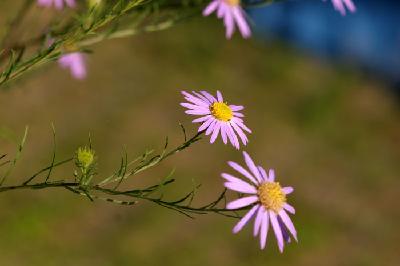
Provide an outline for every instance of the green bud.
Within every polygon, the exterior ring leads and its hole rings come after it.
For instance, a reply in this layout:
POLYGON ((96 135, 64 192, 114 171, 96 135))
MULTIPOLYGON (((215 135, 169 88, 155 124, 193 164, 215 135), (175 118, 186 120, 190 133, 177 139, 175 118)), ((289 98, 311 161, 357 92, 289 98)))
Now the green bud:
POLYGON ((82 168, 87 169, 93 164, 94 160, 94 152, 91 148, 83 147, 79 147, 76 153, 76 162, 77 166, 82 168))

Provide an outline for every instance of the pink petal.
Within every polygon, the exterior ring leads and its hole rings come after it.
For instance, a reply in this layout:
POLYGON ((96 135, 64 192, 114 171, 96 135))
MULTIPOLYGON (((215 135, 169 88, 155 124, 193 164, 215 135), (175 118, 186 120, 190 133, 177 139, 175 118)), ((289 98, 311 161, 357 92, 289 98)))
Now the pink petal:
POLYGON ((210 143, 214 143, 216 139, 217 138, 221 127, 221 123, 216 123, 216 124, 213 131, 210 141, 210 143))
POLYGON ((263 249, 264 249, 266 245, 267 237, 269 226, 269 217, 268 212, 264 212, 262 219, 261 227, 260 242, 260 248, 263 249))
POLYGON ((236 112, 237 111, 243 110, 245 108, 243 106, 231 105, 228 106, 230 107, 232 111, 236 112))
POLYGON ((264 168, 260 166, 258 166, 258 169, 264 181, 268 181, 268 177, 264 168))
POLYGON ((208 6, 207 4, 207 6, 203 11, 203 16, 207 16, 214 12, 217 8, 219 4, 219 1, 217 0, 212 1, 208 6))
POLYGON ((227 136, 226 127, 226 123, 221 123, 221 133, 224 144, 227 144, 227 136))
POLYGON ((351 1, 353 0, 344 0, 344 3, 349 10, 354 13, 355 11, 356 13, 356 8, 355 4, 351 1))
POLYGON ((207 109, 209 106, 208 100, 207 102, 206 102, 201 99, 190 94, 185 91, 180 92, 185 96, 185 99, 197 105, 206 107, 207 109))
POLYGON ((244 197, 233 201, 227 204, 226 208, 229 209, 239 209, 250 205, 258 201, 258 197, 256 196, 247 196, 249 197, 244 197))
POLYGON ((210 135, 214 130, 216 123, 217 125, 217 120, 213 120, 210 125, 207 129, 205 133, 206 135, 210 135))
POLYGON ((295 228, 290 218, 284 210, 281 210, 279 213, 279 215, 282 220, 282 221, 285 225, 289 231, 295 239, 297 242, 297 233, 295 228))
POLYGON ((240 6, 235 6, 232 11, 234 18, 243 37, 244 38, 248 38, 251 36, 251 32, 249 26, 244 17, 244 12, 241 8, 240 6))
POLYGON ((247 137, 242 130, 243 129, 241 129, 234 123, 230 123, 231 125, 237 133, 239 136, 244 146, 245 145, 246 145, 248 141, 247 137))
POLYGON ((255 206, 251 208, 241 220, 237 223, 233 229, 233 233, 238 233, 247 223, 253 216, 255 212, 259 206, 260 205, 255 205, 255 206))
POLYGON ((236 117, 244 117, 244 115, 240 113, 236 112, 233 112, 233 115, 236 117))
POLYGON ((226 38, 229 39, 231 38, 235 29, 234 19, 231 12, 231 9, 227 7, 224 16, 224 22, 226 29, 226 38))
POLYGON ((63 2, 64 0, 54 0, 54 4, 56 8, 57 9, 61 10, 63 8, 64 4, 64 2, 63 2))
POLYGON ((285 187, 282 189, 285 194, 287 195, 293 192, 294 191, 293 187, 285 187))
POLYGON ((230 136, 231 141, 234 147, 239 150, 240 146, 238 139, 230 124, 228 122, 227 126, 227 130, 228 136, 230 136))
POLYGON ((211 102, 205 97, 199 93, 198 93, 194 91, 191 92, 194 94, 199 98, 209 105, 212 103, 213 102, 211 102))
POLYGON ((217 98, 218 102, 223 102, 223 97, 220 91, 217 91, 217 98))
POLYGON ((268 174, 269 178, 268 181, 270 182, 274 182, 275 180, 275 173, 274 169, 270 169, 269 172, 269 176, 268 174))
POLYGON ((256 236, 257 236, 261 227, 261 226, 263 219, 264 213, 268 213, 265 210, 264 205, 263 207, 262 204, 258 210, 255 221, 253 231, 253 235, 256 236))
POLYGON ((180 105, 186 108, 196 110, 201 110, 205 111, 204 110, 209 112, 209 108, 202 106, 192 104, 188 103, 180 103, 180 105))
POLYGON ((186 110, 185 112, 186 114, 195 115, 208 115, 210 113, 209 110, 199 109, 201 110, 186 110))
POLYGON ((229 161, 228 164, 235 170, 240 173, 244 176, 246 177, 252 182, 257 185, 256 179, 246 170, 241 166, 235 162, 231 161, 229 161))
POLYGON ((200 93, 204 95, 211 103, 217 102, 216 98, 206 91, 200 91, 200 93))
POLYGON ((209 127, 212 122, 216 120, 210 116, 208 120, 207 120, 199 127, 198 132, 202 131, 209 127))
POLYGON ((217 14, 217 16, 218 18, 222 18, 225 14, 226 13, 228 8, 226 4, 222 3, 220 3, 218 7, 217 14))
POLYGON ((234 122, 240 127, 244 130, 248 132, 248 133, 252 133, 252 132, 248 127, 244 125, 241 119, 236 117, 234 117, 230 120, 233 122, 234 122))
POLYGON ((70 8, 74 8, 76 5, 75 0, 65 0, 65 1, 68 7, 69 6, 70 8))
POLYGON ((283 208, 289 212, 290 213, 295 214, 295 210, 294 207, 287 203, 286 202, 283 206, 283 208))
POLYGON ((251 158, 248 154, 249 153, 243 152, 243 154, 246 164, 251 171, 253 175, 254 176, 255 176, 259 183, 262 183, 263 179, 262 179, 258 169, 251 158))
POLYGON ((283 250, 284 245, 282 232, 276 216, 275 212, 271 211, 269 211, 270 220, 277 240, 279 249, 282 254, 283 250))
POLYGON ((210 115, 206 115, 208 116, 205 116, 192 120, 192 123, 199 123, 204 122, 213 117, 210 115))
POLYGON ((230 189, 238 192, 252 194, 257 194, 257 189, 253 186, 247 183, 242 180, 228 174, 224 173, 221 176, 227 180, 228 182, 225 183, 225 186, 230 189))

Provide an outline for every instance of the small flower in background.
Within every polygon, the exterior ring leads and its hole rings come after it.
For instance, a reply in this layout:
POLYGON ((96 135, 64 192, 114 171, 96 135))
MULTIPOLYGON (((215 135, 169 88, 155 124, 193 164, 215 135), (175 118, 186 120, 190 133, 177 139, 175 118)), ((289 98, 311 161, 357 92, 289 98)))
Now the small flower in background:
POLYGON ((95 153, 94 152, 91 148, 85 147, 80 147, 76 152, 76 164, 79 168, 80 167, 87 169, 93 164, 94 160, 95 153))
MULTIPOLYGON (((349 11, 354 13, 356 11, 356 7, 352 0, 332 0, 332 4, 334 5, 335 10, 339 11, 342 15, 346 15, 346 10, 348 9, 349 11)), ((323 0, 325 1, 327 0, 323 0)))
POLYGON ((246 152, 243 152, 244 158, 249 171, 238 164, 234 162, 227 162, 232 168, 247 178, 251 182, 246 182, 229 174, 223 173, 221 176, 228 181, 224 184, 226 188, 234 191, 250 195, 233 201, 227 204, 227 209, 239 209, 254 204, 244 217, 235 225, 233 232, 238 233, 249 221, 253 217, 255 217, 254 230, 254 236, 260 235, 260 245, 261 249, 265 249, 269 227, 271 225, 277 240, 280 252, 283 252, 284 242, 290 242, 290 237, 288 233, 289 231, 297 242, 297 232, 287 212, 294 214, 295 210, 292 206, 287 203, 286 196, 294 191, 292 187, 283 187, 277 182, 275 182, 275 175, 274 170, 270 169, 268 175, 261 166, 257 166, 246 152))
POLYGON ((84 79, 87 75, 86 64, 84 56, 84 54, 79 52, 72 52, 74 53, 69 53, 61 56, 58 61, 61 67, 64 68, 69 68, 72 76, 77 79, 84 79))
POLYGON ((228 139, 235 148, 239 150, 240 144, 237 136, 238 134, 244 146, 248 141, 247 137, 244 131, 251 133, 251 131, 248 127, 244 125, 242 118, 244 115, 238 111, 244 110, 244 106, 233 105, 229 105, 223 101, 222 94, 217 90, 217 97, 212 96, 211 94, 205 91, 201 91, 198 93, 193 91, 192 94, 182 91, 185 99, 191 103, 181 103, 182 106, 188 109, 184 112, 191 115, 198 115, 203 116, 193 120, 192 123, 202 123, 198 130, 199 132, 205 130, 206 135, 211 135, 210 143, 213 143, 221 132, 222 139, 225 144, 227 144, 228 139))
POLYGON ((60 10, 64 8, 64 5, 65 3, 68 7, 73 8, 77 5, 76 4, 75 0, 38 0, 37 2, 39 6, 50 7, 53 5, 55 6, 55 8, 60 10))
POLYGON ((226 31, 226 38, 229 39, 231 38, 235 30, 235 24, 237 25, 241 34, 244 38, 249 38, 251 35, 251 31, 247 21, 246 20, 246 14, 240 5, 240 0, 213 0, 204 10, 202 15, 207 16, 216 11, 218 18, 223 18, 226 31))
POLYGON ((95 153, 90 147, 81 147, 76 151, 75 158, 75 165, 79 168, 80 172, 80 174, 79 175, 77 171, 75 171, 74 175, 76 179, 80 184, 84 186, 90 184, 91 181, 94 175, 95 153))

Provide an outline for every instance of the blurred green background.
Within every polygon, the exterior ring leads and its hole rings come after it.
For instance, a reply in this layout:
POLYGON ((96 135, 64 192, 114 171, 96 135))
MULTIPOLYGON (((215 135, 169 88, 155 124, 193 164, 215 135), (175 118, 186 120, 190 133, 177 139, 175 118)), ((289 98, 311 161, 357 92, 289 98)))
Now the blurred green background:
MULTIPOLYGON (((225 41, 222 23, 207 19, 196 19, 167 31, 137 36, 129 39, 109 41, 93 47, 96 52, 88 57, 89 76, 84 82, 75 81, 55 63, 38 71, 0 93, 0 127, 21 135, 26 124, 31 127, 23 157, 8 183, 17 183, 48 163, 51 159, 52 145, 51 123, 56 124, 58 160, 70 156, 77 147, 86 143, 90 131, 97 155, 99 176, 106 176, 119 166, 121 152, 124 146, 132 158, 151 148, 161 149, 166 135, 171 138, 171 147, 183 142, 179 122, 183 123, 191 135, 197 128, 179 105, 182 100, 180 90, 221 90, 229 103, 245 105, 246 123, 254 132, 246 149, 262 166, 275 168, 281 184, 295 186, 295 192, 287 199, 298 210, 293 219, 299 234, 299 243, 287 245, 283 255, 278 252, 274 237, 270 234, 266 250, 260 252, 257 239, 252 237, 252 226, 248 226, 236 236, 230 232, 237 220, 215 215, 198 216, 193 220, 145 201, 133 207, 125 207, 98 201, 94 203, 63 190, 17 191, 0 194, 0 265, 394 265, 400 265, 399 197, 400 147, 400 115, 397 103, 383 85, 346 66, 333 66, 301 54, 279 43, 262 43, 255 40, 246 41, 237 36, 231 41, 225 41)), ((156 183, 174 169, 177 183, 166 191, 167 198, 172 199, 189 191, 194 183, 202 183, 195 205, 214 200, 223 188, 220 173, 230 171, 225 161, 232 160, 242 162, 241 154, 220 140, 213 146, 205 139, 165 161, 158 167, 128 180, 127 186, 133 188, 156 183)), ((53 176, 59 178, 71 178, 73 170, 71 166, 58 169, 53 176)), ((1 139, 0 153, 15 153, 14 143, 1 139)))

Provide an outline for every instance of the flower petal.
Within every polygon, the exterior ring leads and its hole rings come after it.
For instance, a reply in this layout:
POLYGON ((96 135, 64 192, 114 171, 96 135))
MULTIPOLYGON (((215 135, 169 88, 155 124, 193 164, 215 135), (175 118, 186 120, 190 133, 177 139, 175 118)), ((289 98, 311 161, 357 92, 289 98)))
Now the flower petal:
POLYGON ((279 215, 282 220, 282 221, 286 227, 292 235, 297 242, 297 232, 290 218, 285 211, 285 210, 282 209, 279 213, 279 215))
POLYGON ((208 101, 204 101, 203 99, 196 97, 185 91, 181 91, 181 92, 185 97, 185 99, 195 104, 200 106, 209 107, 209 105, 208 101))
POLYGON ((227 204, 226 208, 229 209, 239 209, 250 205, 258 201, 258 197, 256 196, 250 196, 246 197, 240 198, 231 202, 227 204))
POLYGON ((231 125, 235 131, 236 131, 240 138, 244 146, 245 145, 248 143, 248 139, 246 135, 244 133, 241 128, 238 127, 235 123, 231 123, 231 125))
POLYGON ((221 123, 221 134, 224 144, 227 144, 227 134, 226 129, 227 131, 226 127, 226 123, 221 123))
POLYGON ((219 4, 219 1, 217 0, 212 1, 208 6, 207 4, 207 6, 203 11, 203 16, 207 16, 214 12, 217 8, 219 4))
POLYGON ((266 245, 267 237, 269 226, 269 216, 267 211, 266 211, 263 213, 261 226, 260 241, 260 248, 263 249, 264 249, 266 245))
POLYGON ((210 113, 209 110, 204 109, 200 109, 198 110, 186 110, 185 112, 186 114, 195 115, 208 115, 210 113))
POLYGON ((237 137, 235 133, 232 128, 232 127, 228 122, 227 127, 227 132, 233 146, 237 149, 241 148, 240 147, 240 145, 237 137))
POLYGON ((271 224, 274 230, 275 235, 277 240, 279 249, 282 254, 283 250, 284 245, 282 232, 280 226, 278 222, 277 216, 274 211, 271 211, 270 209, 269 213, 271 224))
POLYGON ((213 117, 211 115, 207 115, 199 118, 195 118, 197 119, 192 120, 192 123, 199 123, 204 122, 213 117))
POLYGON ((218 122, 214 119, 211 123, 209 127, 207 129, 205 133, 206 135, 210 135, 213 131, 215 126, 217 123, 218 122))
POLYGON ((216 102, 217 102, 217 99, 212 95, 206 91, 200 91, 200 93, 204 95, 211 103, 216 102))
POLYGON ((283 208, 287 211, 292 214, 295 214, 295 210, 294 207, 287 203, 286 202, 283 206, 283 208))
POLYGON ((216 120, 214 118, 210 116, 208 120, 207 120, 199 127, 198 132, 202 131, 209 127, 212 122, 216 120))
POLYGON ((232 111, 236 112, 237 111, 243 110, 244 108, 244 106, 233 105, 229 105, 229 107, 230 107, 232 111))
POLYGON ((255 178, 246 170, 241 166, 235 162, 231 161, 228 162, 228 163, 232 168, 246 177, 252 182, 257 185, 258 184, 255 178))
POLYGON ((258 169, 251 158, 247 152, 243 152, 243 154, 246 164, 251 171, 253 175, 254 176, 255 176, 259 183, 262 183, 263 179, 262 179, 258 169))
POLYGON ((260 173, 262 178, 263 178, 264 181, 268 181, 268 177, 264 168, 260 166, 258 166, 258 169, 260 173))
POLYGON ((230 120, 234 122, 240 127, 244 130, 248 132, 248 133, 252 133, 252 132, 248 127, 243 124, 242 119, 241 119, 237 117, 234 117, 230 120))
POLYGON ((268 177, 269 175, 268 181, 270 182, 274 182, 275 180, 275 173, 274 169, 269 169, 269 172, 268 177))
POLYGON ((220 91, 217 90, 217 98, 218 102, 223 102, 223 97, 220 91))
POLYGON ((192 91, 192 93, 205 102, 209 105, 212 103, 213 102, 211 102, 205 97, 199 93, 198 93, 194 91, 192 91))
POLYGON ((283 189, 282 189, 285 194, 287 195, 293 192, 294 191, 293 187, 283 187, 283 189))
POLYGON ((214 143, 216 139, 217 138, 221 127, 221 123, 216 123, 215 128, 214 126, 213 132, 211 136, 210 143, 214 143))
POLYGON ((255 212, 259 206, 260 205, 255 205, 255 206, 251 208, 241 220, 237 223, 233 229, 233 233, 238 233, 247 223, 253 216, 255 212))
POLYGON ((257 236, 261 227, 261 226, 263 219, 264 213, 266 213, 264 206, 261 205, 259 209, 258 210, 254 225, 253 231, 253 235, 256 236, 257 236))
POLYGON ((233 16, 237 24, 243 38, 249 38, 251 35, 251 31, 248 24, 245 19, 244 16, 244 12, 241 8, 240 6, 235 6, 232 10, 233 16))
POLYGON ((205 107, 206 106, 201 106, 188 103, 180 103, 180 105, 186 108, 194 110, 205 110, 209 112, 209 108, 205 107))
POLYGON ((230 189, 238 192, 245 193, 253 194, 257 194, 257 189, 253 186, 247 183, 240 179, 228 174, 224 173, 222 173, 221 176, 229 182, 225 182, 225 186, 230 189))

